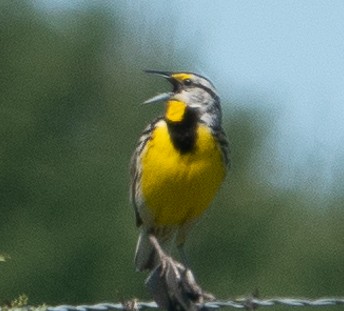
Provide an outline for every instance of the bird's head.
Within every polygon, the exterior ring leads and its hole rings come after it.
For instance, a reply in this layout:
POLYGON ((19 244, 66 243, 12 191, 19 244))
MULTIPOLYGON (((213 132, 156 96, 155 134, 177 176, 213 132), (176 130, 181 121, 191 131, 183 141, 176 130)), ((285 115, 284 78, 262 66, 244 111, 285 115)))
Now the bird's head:
POLYGON ((161 102, 167 102, 168 107, 172 103, 179 103, 178 106, 182 109, 186 110, 187 109, 196 111, 201 119, 206 122, 215 125, 221 122, 221 110, 219 97, 213 84, 206 78, 200 75, 190 72, 171 72, 151 70, 145 70, 146 73, 154 74, 162 77, 168 80, 173 86, 172 91, 159 94, 145 101, 144 104, 149 104, 161 102))

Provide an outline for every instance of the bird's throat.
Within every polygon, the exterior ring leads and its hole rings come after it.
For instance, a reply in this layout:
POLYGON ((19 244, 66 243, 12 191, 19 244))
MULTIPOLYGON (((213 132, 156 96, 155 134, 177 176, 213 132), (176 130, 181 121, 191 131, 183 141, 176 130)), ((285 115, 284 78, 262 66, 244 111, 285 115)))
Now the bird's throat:
POLYGON ((184 153, 191 152, 194 148, 196 143, 197 135, 197 113, 183 102, 179 101, 172 100, 167 103, 167 107, 165 115, 165 119, 167 124, 171 140, 174 146, 180 153, 184 153))
POLYGON ((167 102, 165 117, 169 122, 182 122, 185 116, 187 108, 187 105, 183 102, 181 101, 171 100, 167 102))

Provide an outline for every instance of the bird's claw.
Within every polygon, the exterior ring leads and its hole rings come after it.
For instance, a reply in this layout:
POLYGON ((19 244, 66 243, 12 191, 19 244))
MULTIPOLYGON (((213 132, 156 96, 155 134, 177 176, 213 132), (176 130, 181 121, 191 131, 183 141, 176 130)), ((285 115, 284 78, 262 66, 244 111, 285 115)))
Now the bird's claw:
POLYGON ((199 306, 206 301, 213 300, 214 296, 208 293, 204 292, 196 282, 192 271, 183 265, 164 253, 156 239, 152 237, 151 241, 157 252, 160 263, 152 271, 146 281, 146 285, 149 289, 154 299, 160 307, 170 310, 198 310, 202 307, 199 306))

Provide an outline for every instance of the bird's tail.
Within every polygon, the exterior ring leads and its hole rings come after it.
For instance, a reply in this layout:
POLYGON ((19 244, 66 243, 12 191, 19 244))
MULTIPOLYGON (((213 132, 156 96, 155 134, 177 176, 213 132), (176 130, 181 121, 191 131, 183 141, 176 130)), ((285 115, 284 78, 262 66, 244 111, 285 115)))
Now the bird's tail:
MULTIPOLYGON (((136 248, 135 256, 134 261, 137 271, 151 270, 156 267, 160 263, 157 251, 150 239, 150 233, 147 232, 147 230, 141 230, 138 240, 136 248)), ((171 239, 162 239, 155 236, 160 247, 164 250, 170 246, 171 239)))

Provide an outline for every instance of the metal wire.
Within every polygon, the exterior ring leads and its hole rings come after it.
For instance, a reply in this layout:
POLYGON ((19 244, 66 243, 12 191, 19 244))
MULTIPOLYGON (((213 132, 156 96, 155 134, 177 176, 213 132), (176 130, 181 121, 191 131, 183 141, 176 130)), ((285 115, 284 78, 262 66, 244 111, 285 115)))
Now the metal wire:
MULTIPOLYGON (((340 305, 344 305, 344 297, 342 298, 331 298, 309 299, 283 298, 260 299, 254 298, 245 298, 232 300, 228 300, 208 302, 200 305, 200 308, 213 309, 225 308, 248 309, 254 309, 258 307, 272 307, 278 305, 297 307, 319 307, 340 305)), ((139 302, 134 300, 123 303, 118 303, 114 304, 106 303, 91 305, 71 306, 65 305, 53 307, 48 307, 46 311, 100 311, 123 310, 134 310, 157 309, 159 308, 155 302, 139 302)))
MULTIPOLYGON (((274 298, 268 299, 248 298, 244 298, 229 300, 207 302, 203 304, 198 305, 200 310, 209 309, 230 308, 254 310, 258 307, 272 307, 278 305, 296 307, 322 307, 329 306, 344 305, 344 297, 342 298, 329 298, 309 299, 287 298, 274 298)), ((93 305, 82 305, 74 306, 70 305, 48 306, 35 307, 29 306, 11 308, 9 307, 0 307, 0 311, 32 311, 36 310, 43 311, 101 311, 124 310, 128 311, 131 310, 137 310, 158 309, 156 302, 140 302, 136 300, 131 300, 121 303, 101 303, 93 305)))

